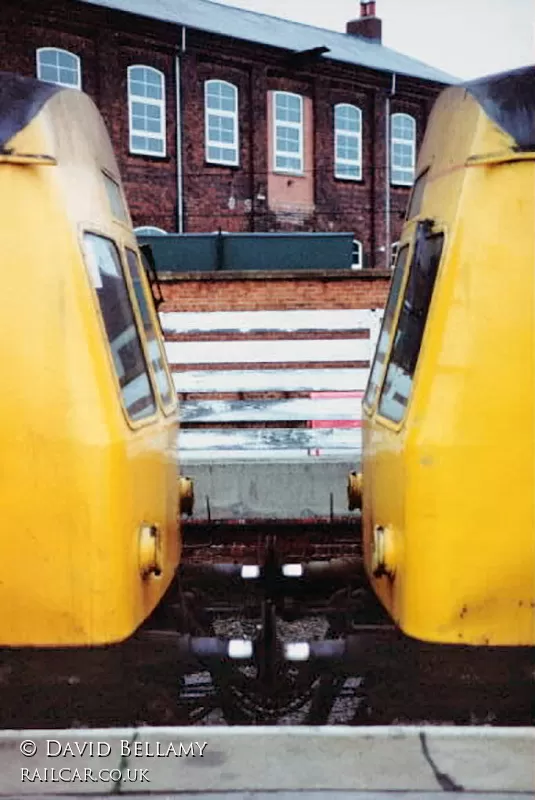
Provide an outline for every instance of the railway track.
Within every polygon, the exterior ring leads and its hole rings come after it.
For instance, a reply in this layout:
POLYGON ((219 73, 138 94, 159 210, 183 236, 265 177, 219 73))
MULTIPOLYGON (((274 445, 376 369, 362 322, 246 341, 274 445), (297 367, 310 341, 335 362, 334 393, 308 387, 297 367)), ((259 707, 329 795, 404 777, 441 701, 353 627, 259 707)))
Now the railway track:
MULTIPOLYGON (((273 674, 271 682, 259 678, 257 668, 232 664, 178 673, 175 663, 133 664, 123 655, 118 664, 109 652, 102 655, 90 674, 77 672, 65 661, 55 675, 45 675, 35 666, 39 674, 4 669, 0 684, 1 728, 53 728, 149 725, 324 724, 337 725, 432 724, 521 726, 534 724, 533 678, 524 673, 505 670, 503 663, 490 663, 480 675, 473 671, 462 674, 455 667, 420 657, 419 663, 408 653, 394 664, 364 671, 356 666, 290 666, 273 674)), ((324 617, 310 617, 283 628, 283 637, 295 640, 296 636, 321 641, 328 624, 324 617)), ((235 636, 249 633, 252 621, 235 616, 220 619, 215 627, 221 635, 235 636)))
POLYGON ((395 630, 370 591, 363 570, 354 518, 312 526, 308 523, 280 524, 189 525, 180 579, 181 591, 165 604, 165 614, 155 614, 138 636, 121 646, 88 650, 82 662, 68 650, 52 652, 3 651, 0 670, 0 728, 53 728, 149 725, 318 725, 437 724, 522 726, 534 723, 534 671, 530 653, 522 652, 506 658, 502 649, 487 650, 423 645, 403 637, 395 630), (242 658, 222 661, 213 648, 232 639, 242 658), (177 630, 187 630, 194 638, 177 637, 177 630))

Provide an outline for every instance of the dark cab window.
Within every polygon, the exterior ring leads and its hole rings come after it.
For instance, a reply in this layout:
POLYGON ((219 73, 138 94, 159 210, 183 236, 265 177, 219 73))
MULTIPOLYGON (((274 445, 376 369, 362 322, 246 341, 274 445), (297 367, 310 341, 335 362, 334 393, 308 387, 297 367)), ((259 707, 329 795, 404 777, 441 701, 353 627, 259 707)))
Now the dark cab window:
POLYGON ((156 408, 154 396, 148 375, 140 339, 117 248, 113 241, 97 235, 88 233, 84 237, 88 270, 97 295, 111 352, 125 407, 132 420, 139 420, 156 413, 156 408))
POLYGON ((382 325, 366 391, 364 402, 370 408, 375 402, 383 371, 386 354, 388 350, 395 314, 404 273, 407 256, 409 247, 405 244, 398 252, 388 299, 382 325))
POLYGON ((157 386, 164 405, 170 405, 174 398, 174 391, 170 384, 167 372, 164 363, 164 359, 159 338, 155 330, 140 274, 140 264, 137 254, 133 251, 127 248, 126 252, 128 265, 145 331, 148 347, 149 355, 156 379, 157 386))
POLYGON ((128 222, 128 215, 124 204, 119 186, 112 178, 105 173, 103 173, 104 182, 110 205, 111 212, 114 217, 124 222, 128 222))
POLYGON ((433 233, 432 222, 427 220, 417 225, 415 247, 397 327, 387 372, 382 389, 378 413, 394 422, 400 422, 404 415, 409 398, 421 346, 443 246, 444 238, 442 233, 433 233))
POLYGON ((406 220, 409 220, 416 216, 420 213, 426 183, 429 173, 429 168, 419 175, 413 187, 407 209, 406 220))

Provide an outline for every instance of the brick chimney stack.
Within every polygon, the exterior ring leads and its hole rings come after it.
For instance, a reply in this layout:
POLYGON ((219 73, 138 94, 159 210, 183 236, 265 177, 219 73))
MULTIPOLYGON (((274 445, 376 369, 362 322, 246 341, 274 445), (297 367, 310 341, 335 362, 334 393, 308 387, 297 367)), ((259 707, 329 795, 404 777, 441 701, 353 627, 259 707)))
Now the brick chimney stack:
POLYGON ((382 21, 376 17, 376 2, 373 0, 361 0, 360 5, 360 18, 349 21, 346 26, 346 33, 363 38, 371 42, 381 44, 382 38, 382 21))

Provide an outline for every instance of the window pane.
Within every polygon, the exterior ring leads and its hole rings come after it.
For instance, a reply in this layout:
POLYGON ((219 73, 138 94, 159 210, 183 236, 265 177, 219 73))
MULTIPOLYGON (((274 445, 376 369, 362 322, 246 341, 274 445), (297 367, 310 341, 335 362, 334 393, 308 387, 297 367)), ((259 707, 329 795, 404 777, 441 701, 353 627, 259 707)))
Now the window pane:
POLYGON ((52 48, 44 50, 38 52, 38 77, 42 80, 71 88, 72 87, 77 88, 80 84, 80 70, 78 56, 52 48))
POLYGON ((65 67, 71 69, 76 69, 76 61, 73 56, 65 52, 58 51, 57 55, 58 57, 58 65, 61 67, 65 67))
POLYGON ((144 97, 145 95, 144 87, 144 83, 136 80, 130 80, 130 93, 134 96, 139 96, 144 97))
POLYGON ((403 139, 409 141, 413 140, 415 135, 415 122, 413 118, 407 115, 401 114, 395 114, 392 118, 392 138, 403 139))
POLYGON ((360 131, 360 111, 358 108, 351 106, 337 106, 335 112, 335 125, 336 129, 341 130, 353 131, 354 132, 360 131))
POLYGON ((169 405, 173 398, 173 391, 170 385, 167 372, 165 368, 160 342, 155 330, 148 306, 147 297, 145 293, 140 274, 139 262, 135 252, 126 248, 128 266, 132 280, 139 309, 142 318, 152 366, 154 371, 157 386, 164 405, 169 405))
POLYGON ((147 84, 159 87, 161 86, 161 76, 156 72, 152 70, 145 68, 144 73, 145 71, 145 79, 147 84))
POLYGON ((131 122, 131 148, 138 150, 148 151, 150 153, 163 154, 165 148, 164 143, 163 116, 161 107, 139 102, 133 102, 131 106, 132 113, 131 122), (146 133, 150 135, 138 135, 146 133))
POLYGON ((298 153, 300 149, 300 131, 295 128, 289 128, 279 125, 278 124, 276 131, 276 147, 277 151, 296 153, 298 153))
POLYGON ((59 60, 59 52, 56 50, 47 50, 39 53, 39 60, 41 65, 47 65, 58 66, 59 60))
POLYGON ((110 206, 113 216, 123 221, 128 221, 128 216, 122 197, 120 189, 117 183, 104 173, 102 173, 106 190, 110 204, 110 206))
POLYGON ((395 422, 400 422, 407 406, 420 350, 443 247, 444 235, 429 235, 429 223, 419 223, 416 235, 416 242, 404 299, 400 314, 389 364, 381 395, 379 410, 380 414, 395 422))
POLYGON ((232 119, 227 117, 220 117, 210 114, 208 117, 208 137, 210 142, 222 142, 234 144, 234 124, 232 119))
POLYGON ((147 145, 146 146, 149 151, 154 153, 159 154, 164 152, 164 144, 162 140, 153 138, 146 138, 147 145))
POLYGON ((146 87, 146 95, 148 98, 160 100, 162 99, 162 94, 161 85, 157 85, 147 84, 146 87))
POLYGON ((219 147, 213 146, 209 146, 207 155, 209 161, 229 163, 233 164, 237 162, 237 153, 236 149, 219 147))
POLYGON ((42 66, 40 70, 40 78, 45 81, 52 82, 57 82, 59 76, 56 67, 50 66, 42 66))
POLYGON ((146 130, 153 133, 160 133, 161 131, 161 126, 159 120, 152 119, 148 119, 146 123, 146 130))
POLYGON ((112 241, 88 232, 84 237, 88 270, 97 295, 110 347, 126 410, 134 421, 154 414, 156 410, 153 393, 148 376, 140 340, 117 249, 112 241))
POLYGON ((129 74, 129 86, 130 94, 134 96, 156 100, 163 100, 163 77, 156 72, 143 67, 135 67, 130 69, 129 74))
POLYGON ((216 110, 223 110, 231 112, 236 112, 236 103, 237 91, 234 87, 221 82, 210 81, 207 87, 207 104, 208 108, 216 110))
POLYGON ((298 123, 301 121, 301 102, 299 97, 281 93, 276 93, 276 119, 283 122, 288 121, 298 123))
POLYGON ((302 169, 301 159, 293 157, 285 156, 281 156, 277 155, 276 160, 276 168, 284 170, 288 170, 296 172, 300 172, 302 169))
POLYGON ((396 183, 411 184, 413 180, 414 175, 414 171, 412 169, 408 170, 398 169, 394 169, 392 172, 392 182, 396 183))
POLYGON ((237 163, 237 138, 236 121, 237 91, 235 87, 220 81, 211 81, 207 83, 206 106, 208 112, 206 116, 206 157, 208 161, 214 161, 220 163, 237 163), (217 145, 227 145, 227 147, 221 147, 217 145))
POLYGON ((131 151, 153 155, 165 155, 164 76, 155 69, 143 66, 129 67, 128 75, 129 80, 130 138, 130 147, 131 151))
POLYGON ((66 85, 70 85, 77 86, 77 74, 73 71, 69 69, 59 68, 59 81, 66 85))
POLYGON ((336 167, 336 177, 345 177, 359 179, 360 177, 360 167, 357 165, 344 162, 337 162, 336 167))
POLYGON ((393 323, 404 273, 409 248, 406 244, 398 253, 397 262, 392 279, 389 296, 385 310, 383 321, 373 362, 364 401, 366 405, 371 406, 375 403, 377 393, 383 370, 385 358, 389 345, 393 323))

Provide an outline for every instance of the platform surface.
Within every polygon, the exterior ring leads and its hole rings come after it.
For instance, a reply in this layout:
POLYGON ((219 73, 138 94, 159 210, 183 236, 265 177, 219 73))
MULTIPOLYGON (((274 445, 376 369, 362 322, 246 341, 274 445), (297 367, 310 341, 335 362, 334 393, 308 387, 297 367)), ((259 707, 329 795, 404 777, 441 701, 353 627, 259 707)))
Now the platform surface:
POLYGON ((217 461, 186 461, 181 464, 182 473, 193 479, 195 492, 194 520, 206 520, 210 514, 211 520, 258 519, 309 519, 348 515, 347 492, 348 473, 359 468, 360 462, 356 460, 298 459, 292 461, 287 458, 276 460, 246 461, 237 459, 224 463, 217 461))
POLYGON ((470 793, 533 796, 535 787, 535 728, 521 728, 401 726, 368 728, 344 727, 203 727, 49 731, 0 731, 0 796, 6 797, 128 794, 146 796, 165 793, 169 797, 180 793, 181 800, 193 793, 198 797, 208 793, 213 800, 227 796, 267 798, 265 793, 286 800, 294 793, 315 798, 338 797, 357 792, 385 800, 384 792, 409 793, 422 800, 438 792, 463 793, 463 800, 468 800, 470 793))

